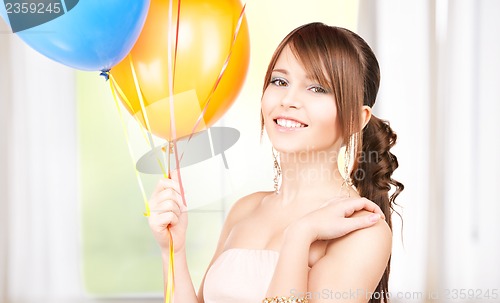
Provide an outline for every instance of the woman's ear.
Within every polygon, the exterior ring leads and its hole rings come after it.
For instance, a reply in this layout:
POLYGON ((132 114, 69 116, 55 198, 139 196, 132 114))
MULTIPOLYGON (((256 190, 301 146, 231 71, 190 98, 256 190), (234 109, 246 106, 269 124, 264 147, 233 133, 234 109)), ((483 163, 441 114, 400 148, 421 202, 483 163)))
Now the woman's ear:
POLYGON ((372 111, 371 107, 364 105, 362 108, 361 116, 362 128, 363 130, 368 123, 372 115, 372 111))

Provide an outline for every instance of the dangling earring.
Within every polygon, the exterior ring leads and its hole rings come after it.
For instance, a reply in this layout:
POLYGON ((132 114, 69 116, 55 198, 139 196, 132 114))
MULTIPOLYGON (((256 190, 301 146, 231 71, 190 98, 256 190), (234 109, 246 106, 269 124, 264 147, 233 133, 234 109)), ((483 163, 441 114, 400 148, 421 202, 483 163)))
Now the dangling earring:
POLYGON ((272 151, 274 162, 274 181, 274 188, 275 194, 278 194, 279 192, 279 181, 281 174, 281 168, 278 161, 277 156, 273 147, 272 146, 272 151))
POLYGON ((344 157, 344 178, 340 191, 340 195, 346 194, 348 198, 349 196, 350 198, 350 189, 352 186, 352 181, 350 177, 349 167, 350 163, 350 151, 347 145, 346 147, 344 157))

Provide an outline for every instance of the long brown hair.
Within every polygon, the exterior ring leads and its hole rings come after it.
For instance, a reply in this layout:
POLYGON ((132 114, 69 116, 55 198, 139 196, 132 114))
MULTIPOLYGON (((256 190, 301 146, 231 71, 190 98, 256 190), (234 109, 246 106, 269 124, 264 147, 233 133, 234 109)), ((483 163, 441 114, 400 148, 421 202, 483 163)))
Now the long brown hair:
MULTIPOLYGON (((264 81, 264 92, 271 80, 271 75, 279 56, 285 47, 289 46, 296 57, 302 64, 308 74, 324 87, 333 93, 335 97, 339 123, 342 129, 343 142, 346 143, 346 154, 355 155, 352 171, 350 176, 353 184, 361 196, 369 199, 379 205, 385 215, 386 221, 392 230, 391 215, 394 211, 395 199, 404 188, 403 184, 393 179, 392 174, 398 166, 397 158, 389 151, 396 142, 397 137, 387 122, 372 115, 366 126, 362 129, 361 112, 363 105, 372 107, 375 103, 380 81, 380 72, 378 62, 372 50, 364 40, 353 32, 343 28, 328 26, 321 23, 310 23, 297 28, 287 35, 277 48, 270 62, 264 81), (395 190, 390 196, 391 184, 395 190)), ((390 265, 390 259, 384 273, 375 291, 378 294, 370 299, 371 303, 387 302, 389 298, 388 293, 388 284, 390 265)), ((264 121, 261 114, 261 125, 263 130, 264 121)))

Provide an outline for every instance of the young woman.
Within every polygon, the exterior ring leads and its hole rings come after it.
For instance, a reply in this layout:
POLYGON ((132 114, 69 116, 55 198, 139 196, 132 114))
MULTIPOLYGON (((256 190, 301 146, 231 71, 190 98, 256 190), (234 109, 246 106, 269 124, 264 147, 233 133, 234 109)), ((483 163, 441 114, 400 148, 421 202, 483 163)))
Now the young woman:
POLYGON ((261 112, 262 126, 266 131, 274 148, 279 154, 279 163, 275 157, 275 168, 281 175, 281 187, 275 177, 275 192, 257 192, 242 198, 234 204, 223 227, 217 248, 197 295, 193 287, 186 263, 185 244, 187 216, 176 177, 160 181, 150 200, 152 212, 148 222, 163 253, 164 269, 168 266, 169 249, 167 227, 171 230, 175 245, 175 300, 182 303, 333 302, 386 302, 392 238, 391 225, 392 204, 404 186, 390 177, 398 166, 397 159, 389 150, 395 144, 396 136, 386 122, 374 116, 371 109, 374 104, 379 85, 379 68, 375 56, 364 40, 350 30, 313 23, 296 28, 279 45, 272 58, 265 78, 261 112), (342 177, 337 160, 342 145, 346 147, 347 160, 342 177), (395 187, 394 193, 389 197, 391 186, 395 187))

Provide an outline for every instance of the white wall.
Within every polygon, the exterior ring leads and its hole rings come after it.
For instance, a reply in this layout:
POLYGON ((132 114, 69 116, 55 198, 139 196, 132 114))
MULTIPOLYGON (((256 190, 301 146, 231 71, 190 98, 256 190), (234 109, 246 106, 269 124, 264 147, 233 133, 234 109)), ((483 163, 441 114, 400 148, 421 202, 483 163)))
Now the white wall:
POLYGON ((394 292, 404 291, 412 301, 437 301, 436 297, 429 298, 422 294, 441 294, 439 301, 452 301, 463 288, 471 301, 484 300, 486 290, 498 289, 500 284, 500 236, 500 221, 494 218, 499 212, 500 199, 495 192, 500 180, 498 175, 500 160, 497 156, 500 148, 498 111, 500 106, 500 63, 499 20, 500 2, 463 0, 399 1, 381 0, 374 2, 368 0, 360 2, 360 29, 372 42, 381 65, 382 83, 376 113, 389 119, 399 138, 395 151, 401 165, 394 176, 407 186, 399 199, 404 209, 404 245, 399 242, 396 225, 390 290, 394 292))

